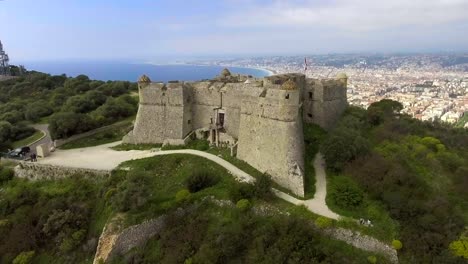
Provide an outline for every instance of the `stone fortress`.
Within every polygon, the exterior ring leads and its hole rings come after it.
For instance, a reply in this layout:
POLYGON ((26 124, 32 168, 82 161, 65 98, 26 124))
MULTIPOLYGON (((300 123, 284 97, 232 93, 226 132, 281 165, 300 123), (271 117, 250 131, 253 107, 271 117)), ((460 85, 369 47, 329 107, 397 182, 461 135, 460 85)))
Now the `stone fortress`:
POLYGON ((190 138, 207 139, 212 145, 230 147, 231 153, 260 171, 269 174, 275 182, 288 189, 298 196, 304 196, 304 151, 303 122, 317 124, 326 129, 330 129, 347 107, 347 75, 341 74, 334 79, 319 80, 306 78, 304 74, 287 74, 271 76, 260 79, 249 76, 233 75, 226 68, 216 79, 197 82, 184 82, 172 81, 168 83, 153 82, 144 74, 138 81, 140 99, 138 112, 133 131, 123 138, 124 143, 137 144, 157 144, 184 145, 190 138))

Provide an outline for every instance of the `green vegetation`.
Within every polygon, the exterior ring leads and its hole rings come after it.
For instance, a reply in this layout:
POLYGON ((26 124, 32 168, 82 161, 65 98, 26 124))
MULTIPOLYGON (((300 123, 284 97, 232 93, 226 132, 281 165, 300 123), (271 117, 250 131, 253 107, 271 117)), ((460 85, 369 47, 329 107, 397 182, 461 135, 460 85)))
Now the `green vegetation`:
POLYGON ((129 94, 137 89, 136 83, 116 81, 112 82, 93 81, 83 74, 71 79, 65 75, 53 76, 40 72, 26 72, 20 77, 0 82, 0 150, 5 150, 12 147, 12 143, 32 136, 35 131, 27 124, 41 122, 50 124, 51 135, 55 139, 64 138, 96 128, 111 124, 135 114, 137 109, 137 100, 129 94))
POLYGON ((135 249, 122 259, 116 259, 115 263, 126 262, 129 258, 141 263, 161 263, 185 261, 191 259, 192 263, 224 263, 229 260, 251 263, 264 262, 268 263, 287 262, 315 263, 319 262, 340 263, 346 262, 363 263, 369 255, 343 243, 325 238, 314 227, 313 223, 317 217, 305 209, 291 205, 271 195, 271 179, 266 175, 261 176, 255 185, 239 183, 222 167, 206 159, 191 155, 170 155, 126 162, 121 165, 126 170, 115 170, 110 178, 85 179, 79 176, 60 180, 30 182, 18 179, 10 179, 3 182, 0 204, 0 250, 1 262, 10 263, 21 253, 35 251, 31 263, 63 262, 88 263, 92 260, 98 237, 108 219, 122 211, 127 216, 124 224, 128 226, 166 214, 171 215, 171 220, 161 236, 155 237, 143 248, 135 249), (187 216, 175 216, 171 213, 179 207, 191 207, 198 208, 187 216), (237 205, 221 206, 211 203, 210 199, 230 200, 237 205), (252 207, 264 208, 260 210, 270 215, 256 214, 252 207), (187 186, 196 186, 192 193, 187 190, 187 186), (287 214, 278 214, 279 209, 287 214))
POLYGON ((102 131, 96 134, 87 137, 72 141, 61 146, 60 145, 60 149, 69 149, 82 148, 96 146, 114 142, 119 141, 127 134, 131 127, 132 121, 125 121, 118 124, 117 123, 108 130, 102 131))
POLYGON ((371 105, 368 110, 350 107, 336 127, 322 144, 321 149, 326 159, 329 172, 329 194, 327 198, 328 205, 338 213, 356 218, 370 219, 374 226, 368 230, 380 229, 380 234, 375 235, 389 241, 399 237, 404 247, 399 253, 401 263, 461 263, 462 259, 452 252, 449 245, 459 237, 468 222, 468 181, 466 175, 468 175, 468 132, 464 129, 454 128, 445 124, 422 122, 398 113, 403 107, 397 102, 386 99, 371 105))
POLYGON ((246 210, 250 209, 251 205, 250 201, 247 199, 242 199, 240 200, 236 203, 236 207, 242 211, 248 211, 246 210))
POLYGON ((97 240, 104 225, 99 226, 98 232, 90 230, 91 224, 103 210, 102 205, 99 201, 104 179, 85 180, 80 177, 73 178, 53 181, 43 181, 31 182, 15 178, 5 182, 1 183, 2 195, 0 199, 0 225, 0 263, 37 263, 39 259, 54 259, 54 263, 63 263, 67 262, 78 263, 89 262, 93 257, 97 240))
POLYGON ((402 242, 398 240, 393 240, 392 243, 392 247, 397 250, 401 250, 403 246, 402 242))
POLYGON ((121 144, 111 148, 118 151, 142 150, 149 150, 162 147, 162 144, 140 144, 136 145, 132 144, 128 144, 124 143, 125 144, 121 144))
POLYGON ((44 132, 40 131, 36 131, 34 134, 29 137, 23 139, 18 141, 13 142, 11 145, 13 149, 25 146, 27 146, 35 142, 40 139, 44 136, 44 132))
POLYGON ((317 227, 322 228, 327 228, 331 227, 333 223, 332 219, 331 219, 324 217, 318 217, 314 222, 317 227))
POLYGON ((459 119, 455 126, 458 127, 462 128, 463 127, 464 127, 467 122, 468 124, 468 112, 465 112, 463 116, 459 119))
POLYGON ((460 237, 460 239, 452 242, 451 244, 450 242, 450 249, 452 253, 456 256, 461 257, 465 259, 468 259, 468 228, 460 237))

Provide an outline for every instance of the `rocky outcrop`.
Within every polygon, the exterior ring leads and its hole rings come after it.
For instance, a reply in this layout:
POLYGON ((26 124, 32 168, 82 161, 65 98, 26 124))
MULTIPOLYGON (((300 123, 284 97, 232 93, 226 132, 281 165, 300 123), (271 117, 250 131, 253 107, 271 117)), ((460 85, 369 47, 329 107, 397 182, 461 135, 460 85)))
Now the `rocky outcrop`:
MULTIPOLYGON (((102 235, 101 235, 93 264, 106 263, 116 256, 127 254, 132 248, 143 246, 150 239, 156 236, 163 231, 167 224, 168 215, 163 215, 157 218, 146 221, 138 225, 131 226, 122 230, 121 220, 123 219, 122 215, 118 215, 109 222, 104 229, 102 235)), ((179 208, 170 216, 181 217, 186 215, 196 209, 196 206, 191 206, 185 209, 179 208)))

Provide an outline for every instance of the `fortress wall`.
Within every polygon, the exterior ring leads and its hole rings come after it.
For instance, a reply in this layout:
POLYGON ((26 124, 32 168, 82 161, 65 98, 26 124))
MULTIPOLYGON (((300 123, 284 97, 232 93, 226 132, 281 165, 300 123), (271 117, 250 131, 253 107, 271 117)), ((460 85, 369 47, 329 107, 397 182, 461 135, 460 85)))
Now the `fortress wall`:
MULTIPOLYGON (((299 112, 297 103, 295 106, 295 111, 291 111, 294 105, 285 99, 281 102, 271 98, 250 98, 243 99, 240 123, 241 129, 239 135, 239 142, 237 156, 259 170, 267 173, 272 176, 274 181, 290 190, 300 196, 304 196, 304 143, 302 129, 302 119, 299 112), (267 116, 267 110, 271 112, 267 116), (281 109, 286 109, 283 113, 281 109), (291 117, 295 114, 295 118, 291 117)), ((299 91, 296 92, 299 99, 299 91)))
POLYGON ((303 114, 305 122, 318 124, 320 126, 325 129, 331 129, 336 122, 347 107, 347 97, 346 90, 347 92, 346 84, 340 80, 333 79, 325 80, 308 79, 306 88, 304 92, 304 104, 303 102, 304 109, 303 114))
POLYGON ((148 144, 163 143, 165 139, 183 139, 191 130, 191 125, 188 121, 191 117, 191 110, 190 104, 184 103, 190 95, 187 88, 182 83, 177 84, 170 84, 167 87, 162 84, 152 84, 146 87, 140 88, 140 104, 133 132, 126 138, 126 142, 137 144, 147 143, 148 144))
POLYGON ((228 84, 222 89, 223 93, 223 100, 222 105, 225 110, 225 124, 224 126, 227 133, 235 138, 239 137, 240 122, 241 108, 241 104, 243 96, 242 92, 243 90, 243 84, 239 83, 233 84, 228 84))
POLYGON ((300 92, 296 90, 297 91, 290 91, 275 89, 268 89, 266 92, 265 97, 253 97, 247 96, 243 99, 242 103, 241 114, 246 114, 250 115, 254 114, 258 114, 264 118, 266 118, 288 122, 292 122, 297 120, 298 115, 299 111, 299 102, 300 92), (289 99, 285 99, 287 95, 289 95, 289 99))
POLYGON ((193 95, 192 114, 192 125, 193 129, 205 128, 210 126, 210 119, 212 118, 214 124, 215 120, 214 111, 213 109, 219 107, 221 102, 221 96, 218 90, 219 89, 211 88, 211 82, 203 82, 192 85, 192 91, 193 95))

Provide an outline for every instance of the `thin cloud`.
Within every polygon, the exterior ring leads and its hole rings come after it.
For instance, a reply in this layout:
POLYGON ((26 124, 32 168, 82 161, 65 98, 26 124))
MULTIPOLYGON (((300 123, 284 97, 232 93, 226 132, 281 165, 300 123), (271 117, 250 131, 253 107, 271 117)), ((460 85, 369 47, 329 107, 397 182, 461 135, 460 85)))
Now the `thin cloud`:
POLYGON ((243 10, 230 14, 219 22, 228 27, 259 27, 263 28, 274 27, 329 27, 343 30, 360 31, 382 30, 405 26, 424 27, 446 24, 468 20, 466 13, 468 9, 468 1, 464 0, 396 0, 388 1, 366 0, 337 0, 328 4, 311 0, 293 4, 289 1, 274 1, 269 4, 258 5, 253 3, 244 6, 243 10))

